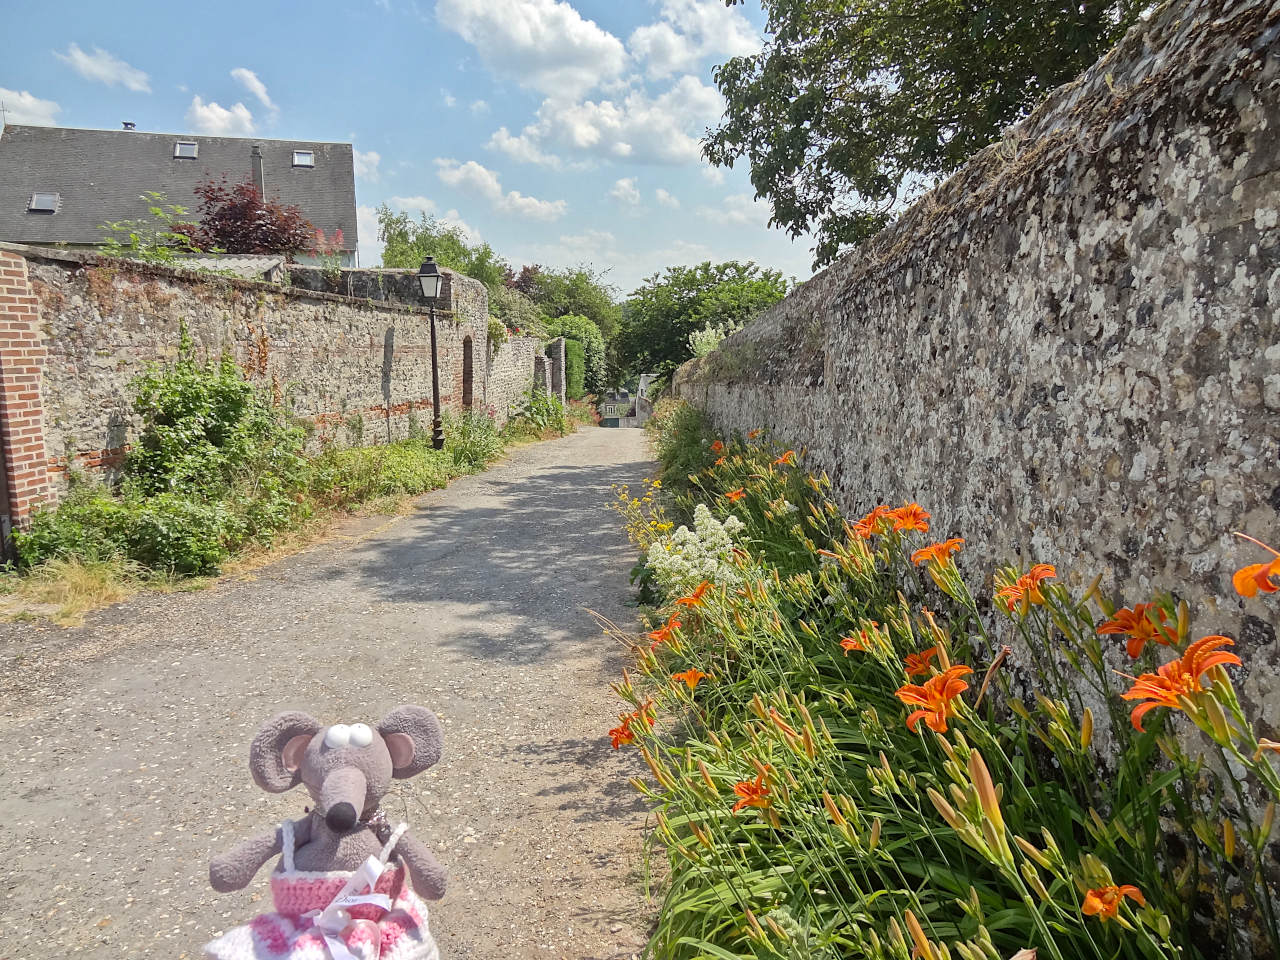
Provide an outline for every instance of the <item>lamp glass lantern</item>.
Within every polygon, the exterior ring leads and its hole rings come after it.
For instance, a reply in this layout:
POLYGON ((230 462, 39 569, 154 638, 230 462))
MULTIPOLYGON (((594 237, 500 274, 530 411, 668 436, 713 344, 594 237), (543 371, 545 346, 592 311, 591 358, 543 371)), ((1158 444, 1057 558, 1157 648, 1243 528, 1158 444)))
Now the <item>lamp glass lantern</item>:
POLYGON ((428 300, 435 300, 439 295, 440 289, 443 278, 433 257, 428 256, 421 265, 417 275, 423 297, 428 300))

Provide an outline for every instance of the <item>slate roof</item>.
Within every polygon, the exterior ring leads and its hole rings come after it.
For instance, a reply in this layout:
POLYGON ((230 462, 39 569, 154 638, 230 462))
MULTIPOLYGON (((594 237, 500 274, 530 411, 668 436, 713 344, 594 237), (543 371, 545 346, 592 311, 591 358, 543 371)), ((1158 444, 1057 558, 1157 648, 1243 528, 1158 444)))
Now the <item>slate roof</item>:
POLYGON ((105 238, 99 225, 112 220, 148 218, 147 203, 139 198, 147 191, 159 192, 196 215, 199 209, 193 189, 210 175, 238 182, 251 175, 250 154, 254 144, 262 148, 266 197, 297 206, 313 225, 331 235, 335 229, 343 230, 343 250, 354 250, 358 245, 352 144, 221 137, 117 130, 96 130, 7 124, 0 133, 0 242, 96 244, 105 238), (55 214, 28 212, 28 203, 35 192, 61 194, 55 214), (175 159, 174 146, 177 140, 198 142, 197 159, 175 159), (315 167, 293 167, 293 150, 313 151, 315 167))

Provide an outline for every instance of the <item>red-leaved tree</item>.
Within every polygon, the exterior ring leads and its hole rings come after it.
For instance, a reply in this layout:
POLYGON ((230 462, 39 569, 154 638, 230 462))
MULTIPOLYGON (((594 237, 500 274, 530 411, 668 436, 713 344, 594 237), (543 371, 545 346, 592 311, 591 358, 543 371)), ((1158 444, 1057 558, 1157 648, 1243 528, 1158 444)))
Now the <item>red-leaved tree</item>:
POLYGON ((251 178, 232 184, 225 175, 219 180, 210 179, 200 184, 195 191, 199 198, 200 222, 193 227, 190 235, 197 245, 205 250, 219 250, 229 253, 260 254, 284 254, 290 261, 298 254, 312 249, 316 230, 296 205, 287 205, 264 198, 251 178))

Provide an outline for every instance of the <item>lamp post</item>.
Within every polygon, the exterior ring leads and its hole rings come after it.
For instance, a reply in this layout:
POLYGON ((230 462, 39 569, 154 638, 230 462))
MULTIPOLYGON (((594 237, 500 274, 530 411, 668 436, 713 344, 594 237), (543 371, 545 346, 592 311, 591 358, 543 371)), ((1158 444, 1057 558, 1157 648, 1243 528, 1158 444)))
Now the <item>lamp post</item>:
POLYGON ((429 301, 432 382, 433 390, 433 422, 432 447, 436 450, 443 450, 444 442, 440 404, 435 301, 439 294, 442 280, 438 267, 433 257, 428 256, 421 265, 417 275, 423 297, 429 301))

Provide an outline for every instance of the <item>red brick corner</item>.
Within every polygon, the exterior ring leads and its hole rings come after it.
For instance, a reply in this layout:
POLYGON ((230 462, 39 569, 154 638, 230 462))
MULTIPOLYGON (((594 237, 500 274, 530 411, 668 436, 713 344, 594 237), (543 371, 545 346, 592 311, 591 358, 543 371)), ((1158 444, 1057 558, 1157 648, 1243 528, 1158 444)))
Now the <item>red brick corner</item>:
POLYGON ((4 481, 0 488, 7 491, 7 510, 0 504, 0 514, 7 514, 14 526, 24 526, 35 508, 54 496, 48 478, 44 439, 41 379, 47 351, 39 324, 38 302, 29 285, 26 259, 16 253, 0 249, 0 461, 4 468, 4 481))

